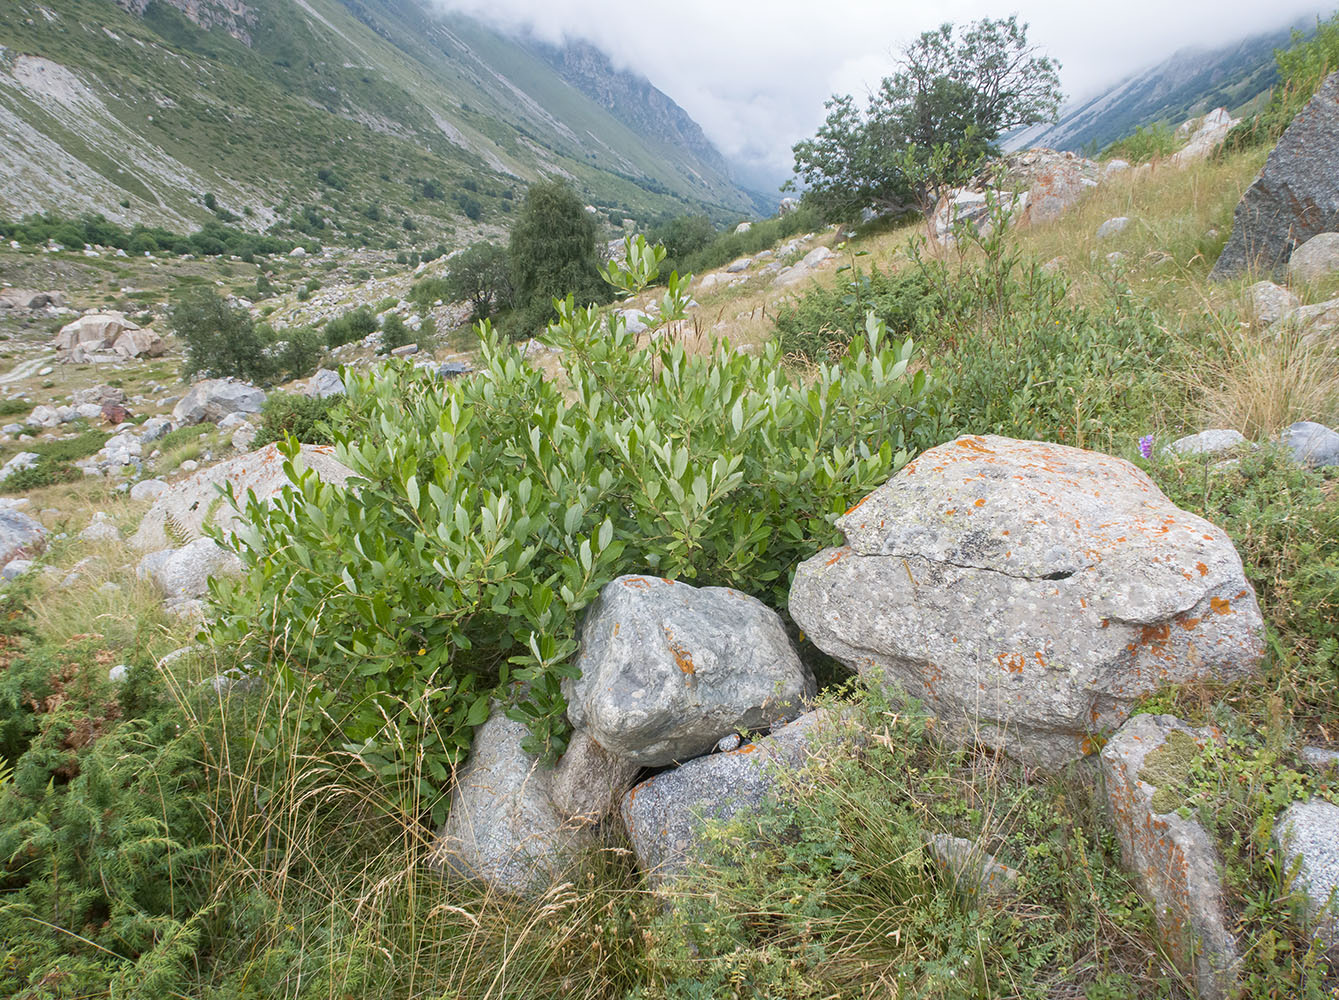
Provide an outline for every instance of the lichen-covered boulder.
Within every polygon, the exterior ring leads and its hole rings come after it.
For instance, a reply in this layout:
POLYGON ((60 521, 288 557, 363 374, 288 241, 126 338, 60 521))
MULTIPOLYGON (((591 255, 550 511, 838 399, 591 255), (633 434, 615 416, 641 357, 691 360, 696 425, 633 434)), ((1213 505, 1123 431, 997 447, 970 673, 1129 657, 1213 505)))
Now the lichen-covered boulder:
POLYGON ((174 407, 172 420, 180 426, 208 422, 217 423, 231 413, 259 413, 267 399, 265 391, 247 383, 230 378, 204 380, 193 385, 174 407))
POLYGON ((940 731, 967 744, 983 742, 1028 763, 1054 769, 1091 751, 1093 734, 1120 726, 1137 700, 1162 685, 1197 679, 1228 681, 1251 675, 1263 653, 1260 610, 1230 539, 1214 525, 1173 505, 1144 473, 1123 459, 1064 446, 989 436, 965 437, 927 451, 837 521, 848 544, 822 552, 798 566, 790 596, 790 613, 814 644, 864 675, 876 675, 924 703, 940 720, 940 731))
POLYGON ((701 824, 709 820, 726 821, 744 809, 756 809, 779 803, 822 739, 840 740, 844 724, 839 716, 824 709, 805 714, 769 735, 730 751, 701 757, 658 774, 638 784, 622 798, 622 814, 640 869, 660 880, 680 874, 701 848, 701 824))
MULTIPOLYGON (((143 551, 182 545, 203 534, 203 527, 207 522, 228 532, 233 531, 243 522, 242 514, 231 507, 222 493, 224 486, 230 486, 244 511, 248 492, 253 492, 258 500, 269 500, 278 496, 289 482, 284 471, 285 458, 274 443, 260 449, 198 471, 186 479, 172 485, 158 497, 141 522, 132 544, 143 551)), ((325 483, 343 484, 352 474, 350 470, 335 459, 333 447, 303 444, 298 465, 310 469, 325 483)))
POLYGON ((1232 995, 1238 961, 1236 945, 1225 909, 1220 875, 1221 863, 1210 836, 1195 819, 1181 816, 1188 765, 1211 736, 1206 731, 1193 729, 1171 716, 1142 715, 1131 718, 1100 751, 1109 815, 1121 847, 1123 864, 1134 874, 1144 896, 1152 901, 1159 932, 1177 966, 1194 979, 1197 995, 1204 1000, 1223 1000, 1232 995))
POLYGON ((583 621, 578 659, 579 679, 563 681, 570 720, 577 731, 585 730, 615 757, 644 766, 661 766, 708 753, 721 737, 734 730, 759 730, 802 712, 802 703, 816 691, 813 676, 796 655, 778 615, 750 596, 729 588, 700 588, 650 576, 622 576, 607 584, 583 621))

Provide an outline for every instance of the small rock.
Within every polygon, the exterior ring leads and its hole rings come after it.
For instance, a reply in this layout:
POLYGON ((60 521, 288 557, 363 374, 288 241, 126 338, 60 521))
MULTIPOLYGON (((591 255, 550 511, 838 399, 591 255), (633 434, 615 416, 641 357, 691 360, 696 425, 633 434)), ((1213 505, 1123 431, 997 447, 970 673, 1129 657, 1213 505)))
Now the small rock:
POLYGON ((1289 290, 1269 281, 1260 281, 1250 287, 1249 293, 1252 312, 1259 323, 1269 325, 1277 322, 1300 305, 1300 299, 1289 290))
POLYGON ((119 684, 124 682, 128 679, 129 667, 125 664, 119 664, 109 669, 107 677, 110 682, 119 684))
POLYGON ((81 531, 78 536, 80 540, 97 542, 106 541, 120 541, 120 532, 114 524, 103 520, 96 520, 81 531))
POLYGON ((0 573, 6 581, 11 581, 28 572, 33 568, 33 561, 25 559, 11 559, 4 566, 0 573))
POLYGON ((747 271, 752 263, 752 258, 744 257, 731 262, 726 268, 726 272, 730 274, 734 274, 747 271))
POLYGON ((15 473, 19 471, 33 467, 38 463, 40 456, 35 453, 27 452, 19 452, 0 468, 0 483, 2 483, 15 473))
POLYGON ((721 738, 717 743, 715 748, 717 752, 728 752, 737 749, 742 743, 742 737, 737 733, 729 733, 721 738))
POLYGON ((960 888, 970 895, 988 898, 997 898, 1013 893, 1020 875, 1016 870, 997 861, 994 856, 981 850, 978 845, 969 840, 944 834, 928 835, 925 842, 937 864, 952 875, 960 888))
POLYGON ((1096 232, 1097 239, 1105 239, 1120 234, 1130 225, 1131 219, 1127 217, 1116 217, 1107 220, 1099 226, 1096 232))
POLYGON ((1290 280, 1294 282, 1305 283, 1316 281, 1339 270, 1339 232, 1324 232, 1313 236, 1294 250, 1288 261, 1288 272, 1290 280))
POLYGON ((180 464, 179 469, 181 472, 190 473, 195 472, 199 467, 199 463, 195 460, 191 459, 187 459, 180 464))
POLYGON ((1233 429, 1210 429, 1178 439, 1165 447, 1163 452, 1187 456, 1216 456, 1230 452, 1247 442, 1245 437, 1239 432, 1233 429))
POLYGON ((1330 770, 1339 770, 1339 751, 1331 750, 1315 746, 1306 746, 1299 752, 1304 763, 1311 768, 1319 772, 1330 770))
POLYGON ((395 348, 391 352, 392 356, 400 358, 407 357, 418 353, 419 348, 417 344, 408 344, 395 348))
POLYGON ((1293 423, 1281 433, 1280 440, 1290 451, 1295 462, 1313 467, 1339 466, 1339 434, 1324 425, 1307 421, 1293 423))
POLYGON ((25 556, 40 549, 46 537, 46 529, 40 522, 29 516, 11 508, 0 508, 0 564, 7 564, 18 557, 25 556))
POLYGON ((235 431, 230 440, 232 447, 241 452, 250 452, 260 430, 251 424, 244 424, 235 431))

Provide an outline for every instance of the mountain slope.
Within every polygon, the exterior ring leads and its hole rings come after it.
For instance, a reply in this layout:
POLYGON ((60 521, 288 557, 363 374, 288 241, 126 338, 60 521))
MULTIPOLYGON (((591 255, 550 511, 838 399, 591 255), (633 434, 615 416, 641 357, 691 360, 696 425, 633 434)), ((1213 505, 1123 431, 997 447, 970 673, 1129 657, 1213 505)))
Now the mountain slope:
POLYGON ((1288 45, 1292 29, 1285 28, 1211 50, 1191 48, 1179 51, 1160 64, 1124 80, 1104 92, 1063 108, 1058 123, 1037 126, 1009 135, 1005 144, 1009 150, 1040 146, 1073 151, 1097 151, 1140 127, 1160 122, 1174 126, 1188 118, 1220 106, 1236 112, 1264 95, 1276 80, 1274 49, 1288 45))
POLYGON ((749 197, 731 182, 715 150, 673 146, 626 124, 568 82, 534 51, 464 16, 431 14, 420 0, 8 0, 0 6, 0 133, 0 216, 42 210, 99 211, 122 223, 146 221, 184 228, 215 217, 205 198, 254 229, 279 221, 327 239, 374 242, 439 238, 455 242, 502 228, 524 184, 541 177, 563 176, 613 219, 701 209, 726 218, 749 208, 749 197))

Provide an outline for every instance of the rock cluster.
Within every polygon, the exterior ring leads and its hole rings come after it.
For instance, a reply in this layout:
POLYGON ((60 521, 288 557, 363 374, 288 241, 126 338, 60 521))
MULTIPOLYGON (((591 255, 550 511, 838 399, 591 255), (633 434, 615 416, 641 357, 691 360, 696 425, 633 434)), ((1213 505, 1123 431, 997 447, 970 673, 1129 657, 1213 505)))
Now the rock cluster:
POLYGON ((166 352, 166 343, 155 332, 140 327, 118 312, 88 314, 64 326, 52 341, 52 345, 66 354, 67 359, 76 363, 105 361, 144 356, 157 357, 166 352))

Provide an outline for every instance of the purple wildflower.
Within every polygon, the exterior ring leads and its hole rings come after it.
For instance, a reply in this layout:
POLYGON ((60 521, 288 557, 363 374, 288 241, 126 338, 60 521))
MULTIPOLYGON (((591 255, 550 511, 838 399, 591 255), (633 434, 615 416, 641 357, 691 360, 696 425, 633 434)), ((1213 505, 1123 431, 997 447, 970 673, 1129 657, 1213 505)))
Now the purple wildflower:
POLYGON ((1146 459, 1151 458, 1153 448, 1154 436, 1151 434, 1140 437, 1139 444, 1139 449, 1142 456, 1146 459))

